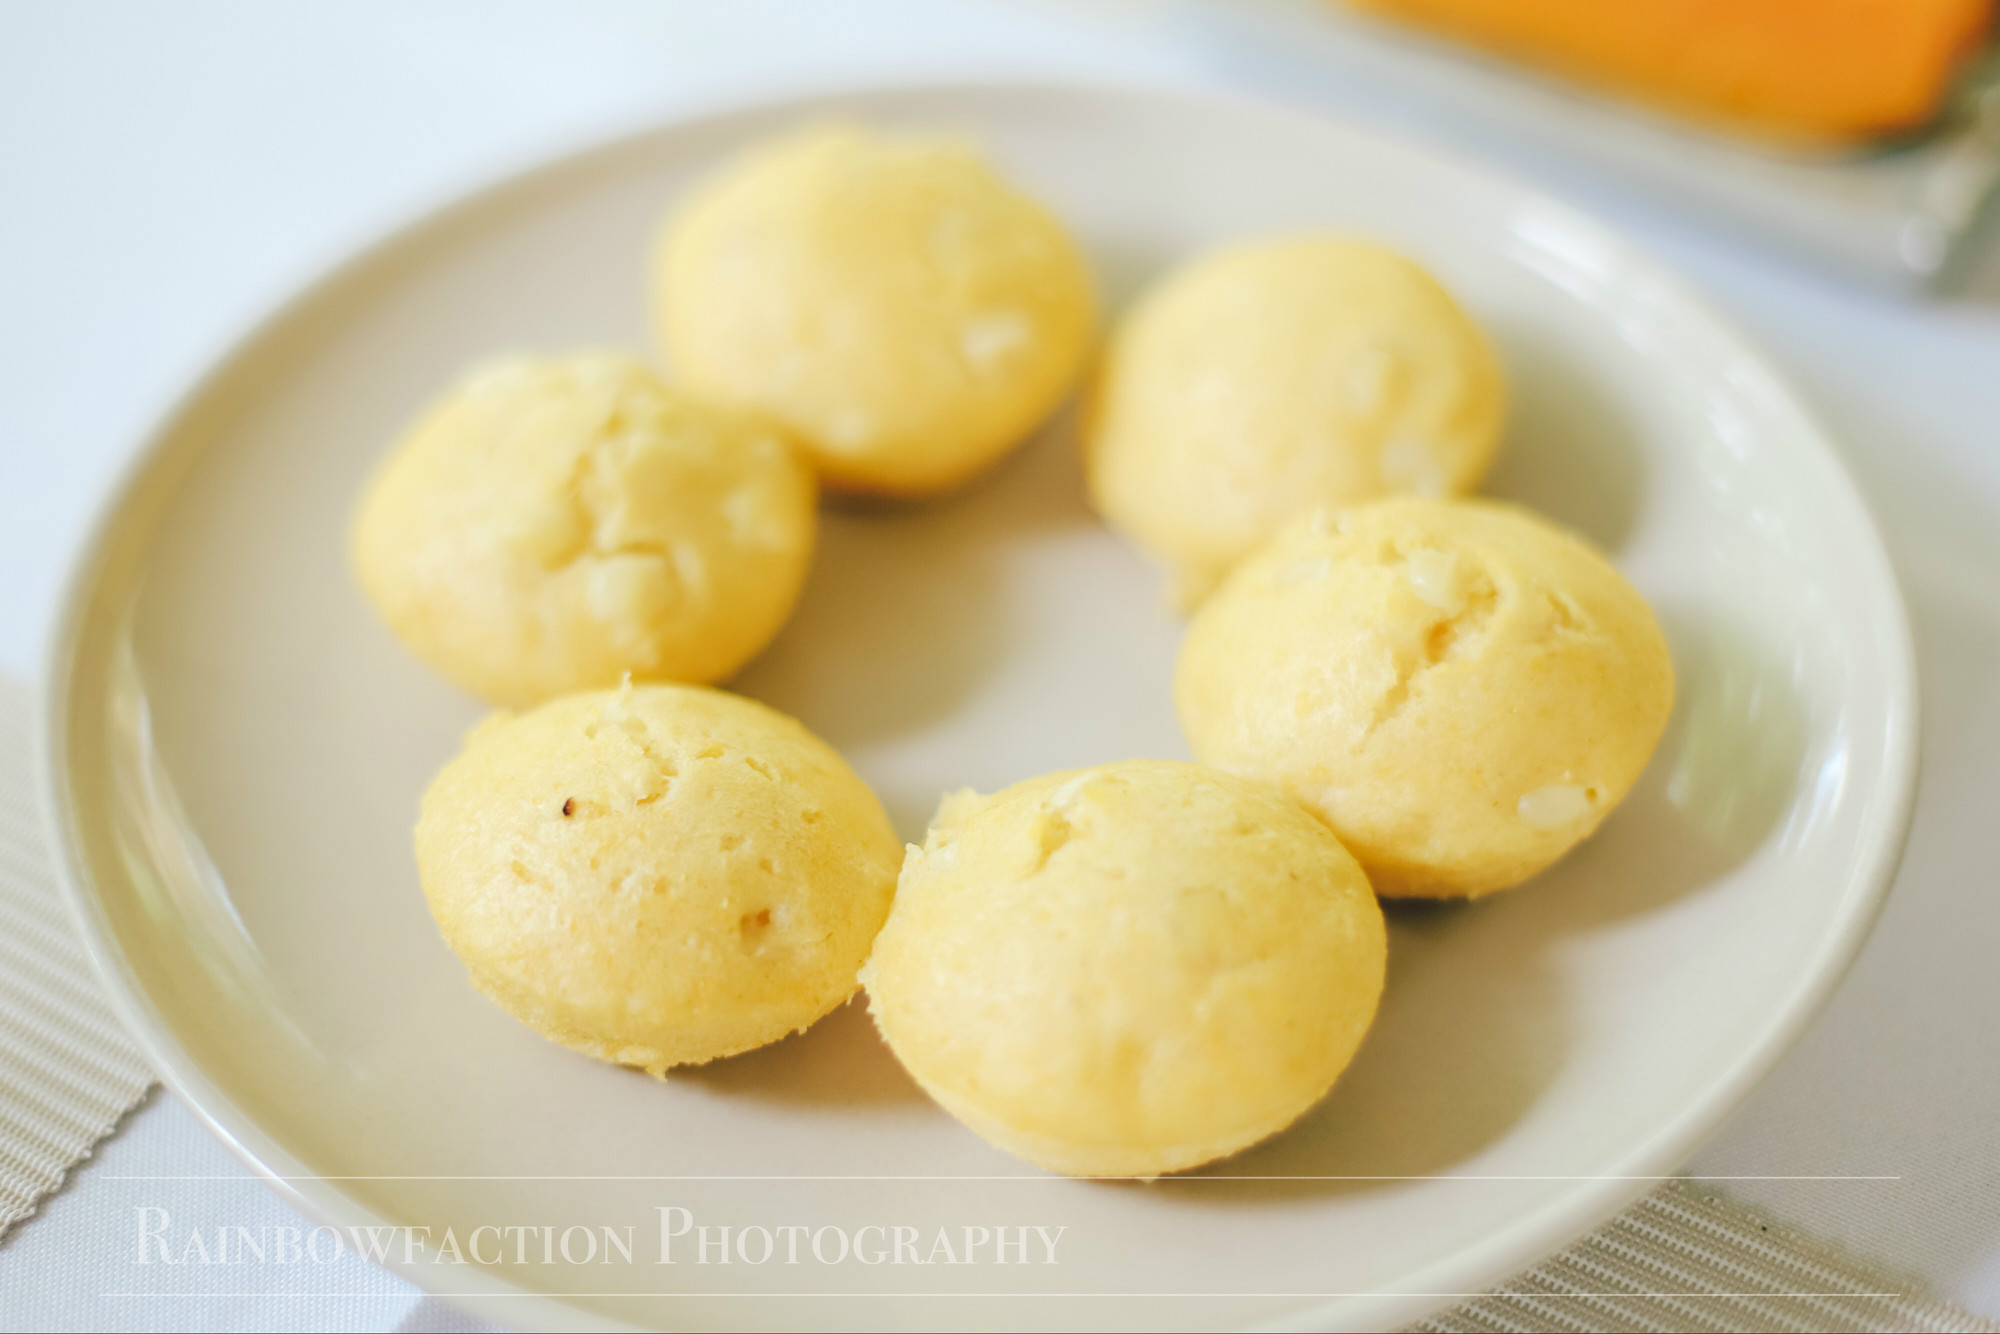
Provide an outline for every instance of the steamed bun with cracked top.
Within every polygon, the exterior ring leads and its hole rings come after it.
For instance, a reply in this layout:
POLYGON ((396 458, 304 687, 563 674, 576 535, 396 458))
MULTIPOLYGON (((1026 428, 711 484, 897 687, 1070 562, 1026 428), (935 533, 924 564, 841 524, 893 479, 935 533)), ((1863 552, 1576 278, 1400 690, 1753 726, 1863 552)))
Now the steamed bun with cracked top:
POLYGON ((967 792, 946 800, 922 848, 907 852, 893 909, 863 975, 878 1028, 903 1064, 944 1107, 991 1143, 1053 1171, 1072 1175, 1155 1177, 1235 1153, 1283 1129, 1319 1100, 1350 1061, 1371 1022, 1383 984, 1386 953, 1384 919, 1361 870, 1324 825, 1275 789, 1195 764, 1131 761, 1033 779, 986 798, 967 792))
POLYGON ((704 682, 725 678, 765 646, 790 614, 810 562, 815 528, 815 486, 810 471, 775 427, 689 398, 634 359, 610 352, 502 360, 471 373, 417 422, 374 475, 353 532, 353 559, 365 591, 399 638, 454 684, 496 703, 522 707, 570 690, 613 686, 625 675, 704 682))
POLYGON ((1483 334, 1439 283, 1417 264, 1391 251, 1348 238, 1310 235, 1253 241, 1213 250, 1171 273, 1144 294, 1114 332, 1093 393, 1084 435, 1089 483, 1095 505, 1108 521, 1169 568, 1180 605, 1195 606, 1235 562, 1290 518, 1320 505, 1343 505, 1392 494, 1441 495, 1473 488, 1494 456, 1503 423, 1505 390, 1497 359, 1483 334))
POLYGON ((840 756, 791 718, 744 698, 697 686, 650 685, 568 696, 521 715, 496 714, 476 729, 424 795, 414 839, 423 890, 442 933, 480 990, 533 1029, 575 1051, 654 1072, 740 1053, 805 1028, 853 994, 860 966, 889 909, 901 847, 877 798, 840 756))
POLYGON ((819 125, 763 145, 700 188, 670 216, 660 236, 654 279, 655 320, 674 373, 698 392, 758 410, 788 425, 806 445, 826 485, 842 490, 896 496, 924 496, 960 485, 1023 440, 1068 392, 1087 355, 1095 320, 1092 280, 1078 247, 1054 216, 999 177, 972 146, 948 139, 874 133, 850 124, 819 125))
POLYGON ((1665 638, 1644 599, 1604 558, 1580 540, 1519 508, 1494 502, 1399 499, 1296 520, 1238 568, 1194 617, 1180 652, 1174 681, 1177 711, 1194 753, 1209 764, 1278 784, 1326 820, 1385 896, 1476 896, 1511 886, 1543 869, 1595 830, 1632 787, 1662 734, 1674 699, 1673 671, 1665 638))

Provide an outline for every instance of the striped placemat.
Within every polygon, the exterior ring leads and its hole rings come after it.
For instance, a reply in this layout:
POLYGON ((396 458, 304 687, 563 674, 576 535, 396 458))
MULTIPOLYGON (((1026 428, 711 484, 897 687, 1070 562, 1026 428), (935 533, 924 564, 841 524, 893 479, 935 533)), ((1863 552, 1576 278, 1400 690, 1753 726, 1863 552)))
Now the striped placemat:
POLYGON ((0 681, 0 1238, 22 1221, 142 1096, 154 1079, 113 1016, 54 883, 39 822, 32 770, 30 692, 16 683, 0 681))
POLYGON ((1526 1331, 1703 1332, 1788 1331, 1854 1334, 1865 1331, 2000 1331, 2000 1325, 1916 1292, 1914 1286, 1822 1244, 1694 1180, 1670 1182, 1602 1228, 1487 1296, 1461 1304, 1413 1327, 1424 1334, 1513 1334, 1526 1331))

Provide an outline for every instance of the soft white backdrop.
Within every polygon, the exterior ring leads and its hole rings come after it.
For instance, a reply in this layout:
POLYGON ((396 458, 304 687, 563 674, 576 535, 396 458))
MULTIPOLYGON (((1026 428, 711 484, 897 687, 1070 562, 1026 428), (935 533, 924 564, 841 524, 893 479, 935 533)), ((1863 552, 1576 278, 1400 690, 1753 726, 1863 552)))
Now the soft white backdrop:
MULTIPOLYGON (((1875 937, 1827 1014, 1692 1168, 1724 1176, 1895 1175, 1893 1182, 1736 1182, 1734 1192, 1991 1317, 2000 1318, 2000 812, 2000 253, 1991 257, 1963 297, 1922 303, 1858 290, 1446 120, 1384 90, 1334 87, 1296 56, 1223 39, 1182 4, 733 0, 732 4, 450 0, 303 5, 13 0, 0 8, 0 652, 0 670, 32 675, 70 548, 144 426, 227 339, 300 279, 401 215, 514 163, 651 115, 808 84, 1001 73, 1229 81, 1446 141, 1506 164, 1610 219, 1688 274, 1770 351, 1832 426, 1886 527, 1918 631, 1925 713, 1923 791, 1904 872, 1875 937)), ((178 1223, 278 1224, 289 1213, 162 1093, 0 1250, 0 1328, 436 1328, 452 1314, 357 1260, 312 1275, 314 1290, 354 1296, 150 1301, 101 1294, 146 1290, 146 1273, 132 1264, 135 1204, 170 1208, 178 1223), (133 1182, 130 1176, 210 1176, 222 1180, 133 1182)))

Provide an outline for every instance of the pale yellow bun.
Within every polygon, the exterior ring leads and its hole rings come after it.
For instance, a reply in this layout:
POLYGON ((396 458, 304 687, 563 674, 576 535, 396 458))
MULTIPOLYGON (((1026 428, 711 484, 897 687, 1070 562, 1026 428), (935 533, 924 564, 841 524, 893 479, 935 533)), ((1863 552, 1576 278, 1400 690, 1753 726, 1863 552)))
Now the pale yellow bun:
POLYGON ((567 691, 614 685, 625 675, 704 682, 725 678, 765 646, 789 615, 808 568, 815 534, 815 486, 810 470, 776 428, 689 398, 630 357, 609 352, 498 361, 468 376, 415 423, 378 470, 362 501, 352 538, 352 557, 365 592, 398 636, 422 659, 458 686, 496 703, 524 706, 567 691))
POLYGON ((1092 283, 1081 251, 1054 216, 996 175, 974 148, 954 140, 881 135, 850 125, 823 125, 766 144, 700 188, 671 215, 661 234, 653 277, 656 323, 675 375, 700 392, 759 410, 787 424, 806 442, 826 484, 844 490, 911 497, 952 488, 989 465, 1033 430, 1069 391, 1087 355, 1095 320, 1092 283))
POLYGON ((1195 615, 1180 652, 1174 685, 1178 715, 1196 756, 1224 769, 1277 783, 1326 820, 1384 895, 1469 896, 1506 888, 1536 874, 1593 831, 1633 786, 1661 735, 1673 702, 1673 671, 1665 638, 1644 599, 1593 548, 1522 509, 1494 502, 1397 499, 1294 521, 1239 567, 1195 615))
POLYGON ((907 852, 894 908, 863 974, 875 1020, 898 1058, 940 1103, 993 1144, 1061 1174, 1155 1177, 1234 1153, 1282 1129, 1320 1099, 1352 1057, 1372 1019, 1385 977, 1383 917, 1360 869, 1325 826, 1273 788, 1200 766, 1167 761, 1131 761, 1033 779, 984 799, 968 792, 947 800, 922 847, 907 852))
POLYGON ((477 728, 425 793, 414 839, 423 888, 439 927, 481 991, 536 1031, 577 1051, 654 1072, 746 1051, 806 1027, 846 999, 890 904, 901 848, 877 798, 841 757, 794 720, 747 699, 699 686, 650 685, 564 697, 521 715, 497 714, 477 728))
POLYGON ((1506 396, 1498 362, 1486 338, 1441 286, 1415 262, 1375 246, 1329 235, 1253 241, 1212 251, 1175 270, 1144 294, 1111 336, 1084 427, 1088 480, 1095 505, 1108 521, 1168 567, 1181 605, 1197 604, 1233 564, 1287 520, 1320 505, 1342 505, 1394 493, 1435 495, 1471 489, 1493 458, 1503 423, 1506 396))

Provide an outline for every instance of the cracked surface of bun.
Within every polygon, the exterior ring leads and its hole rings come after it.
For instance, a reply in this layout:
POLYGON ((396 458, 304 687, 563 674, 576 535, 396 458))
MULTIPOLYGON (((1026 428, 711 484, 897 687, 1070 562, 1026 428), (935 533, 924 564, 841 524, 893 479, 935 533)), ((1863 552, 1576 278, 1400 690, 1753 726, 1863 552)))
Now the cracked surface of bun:
POLYGON ((973 146, 953 139, 873 132, 854 124, 816 125, 758 147, 696 190, 669 218, 660 236, 654 271, 654 318, 671 367, 683 383, 720 401, 743 404, 782 422, 806 445, 828 488, 893 496, 921 496, 957 487, 1022 441, 1066 396, 1083 365, 1095 328, 1095 298, 1087 263, 1060 220, 1001 178, 973 146))
POLYGON ((1317 506, 1341 506, 1393 494, 1439 495, 1469 490, 1489 467, 1503 426, 1505 389, 1498 361, 1483 333, 1439 283, 1417 263, 1381 247, 1338 236, 1302 234, 1227 245, 1184 264, 1146 291, 1113 332, 1086 414, 1086 455, 1092 500, 1106 519, 1168 567, 1180 605, 1193 607, 1235 563, 1286 521, 1317 506))
POLYGON ((628 355, 594 352, 496 361, 468 375, 415 423, 375 473, 357 515, 351 554, 365 592, 396 634, 426 663, 463 689, 498 704, 522 707, 568 691, 613 686, 623 677, 709 682, 727 677, 765 646, 790 614, 810 562, 815 530, 815 487, 810 471, 777 428, 689 398, 628 355))
POLYGON ((1192 748, 1204 762, 1278 784, 1325 819, 1367 870, 1378 894, 1440 897, 1477 895, 1511 886, 1541 870, 1594 831, 1637 781, 1673 708, 1674 675, 1666 641, 1646 601, 1601 555, 1575 537, 1520 508, 1495 502, 1398 499, 1300 518, 1242 564, 1195 615, 1183 644, 1174 676, 1177 712, 1192 748))
POLYGON ((442 933, 480 990, 534 1030, 577 1051, 654 1072, 746 1051, 806 1027, 846 999, 890 905, 901 848, 878 799, 837 753, 792 719, 747 699, 699 686, 649 685, 564 697, 522 715, 496 714, 474 730, 424 795, 414 839, 423 890, 442 933))
POLYGON ((1056 1172, 1090 1176, 1159 1176, 1234 1153, 1281 1130, 1323 1097, 1353 1055, 1372 1019, 1384 979, 1386 942, 1382 914, 1359 867, 1322 823, 1273 788, 1191 763, 1138 760, 1036 778, 985 798, 966 791, 946 800, 923 846, 907 852, 894 907, 863 975, 876 1023, 902 1063, 943 1106, 993 1144, 1056 1172))

